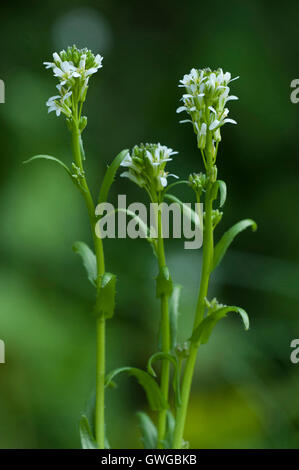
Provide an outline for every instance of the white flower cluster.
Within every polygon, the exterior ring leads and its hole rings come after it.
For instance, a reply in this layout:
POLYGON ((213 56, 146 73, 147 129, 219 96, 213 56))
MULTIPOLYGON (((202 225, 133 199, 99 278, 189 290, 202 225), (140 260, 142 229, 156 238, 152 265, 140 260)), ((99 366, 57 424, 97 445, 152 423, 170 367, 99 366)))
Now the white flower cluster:
POLYGON ((134 146, 130 155, 129 151, 122 163, 121 166, 125 167, 129 170, 121 174, 122 177, 127 177, 136 184, 147 189, 151 195, 154 191, 161 192, 167 185, 167 177, 170 176, 177 178, 177 176, 166 172, 165 167, 167 162, 172 160, 170 156, 178 153, 167 147, 160 144, 152 144, 149 143, 134 146))
POLYGON ((95 56, 91 51, 85 48, 79 50, 75 45, 64 50, 59 53, 53 53, 53 62, 43 62, 47 69, 52 69, 54 75, 59 81, 57 88, 60 94, 50 98, 46 104, 49 107, 48 112, 55 111, 58 117, 63 112, 69 119, 72 114, 72 107, 80 102, 84 102, 88 86, 90 76, 98 71, 102 66, 103 57, 99 54, 95 56))
POLYGON ((214 71, 208 68, 202 69, 193 69, 180 81, 180 87, 185 87, 187 93, 182 96, 183 105, 177 109, 177 113, 186 111, 192 119, 180 121, 181 123, 188 122, 192 123, 196 134, 199 148, 204 150, 206 146, 207 131, 212 131, 212 141, 217 142, 221 140, 220 128, 226 123, 230 123, 237 124, 234 120, 227 118, 229 111, 225 106, 228 101, 239 99, 233 95, 229 95, 230 89, 227 84, 240 77, 232 78, 229 72, 224 73, 221 68, 214 71))

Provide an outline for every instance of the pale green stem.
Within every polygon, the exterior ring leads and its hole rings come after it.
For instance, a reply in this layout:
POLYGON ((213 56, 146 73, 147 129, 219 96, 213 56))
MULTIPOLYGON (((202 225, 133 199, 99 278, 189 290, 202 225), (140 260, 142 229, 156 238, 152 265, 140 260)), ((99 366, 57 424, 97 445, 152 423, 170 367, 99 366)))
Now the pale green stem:
MULTIPOLYGON (((203 257, 201 275, 201 279, 193 330, 197 327, 203 318, 205 307, 205 299, 207 295, 211 270, 211 265, 213 257, 213 251, 214 247, 213 238, 212 213, 212 205, 211 182, 206 190, 205 201, 205 220, 203 246, 203 257)), ((181 449, 183 442, 183 437, 187 412, 190 393, 198 349, 198 346, 191 343, 189 354, 187 359, 182 383, 181 406, 177 409, 176 420, 173 442, 173 449, 181 449)), ((208 176, 212 166, 212 153, 207 153, 207 168, 208 176)))
MULTIPOLYGON (((167 295, 163 295, 161 298, 161 328, 162 352, 166 353, 170 353, 170 327, 169 322, 168 299, 167 295)), ((168 360, 163 360, 162 363, 161 378, 160 389, 166 404, 168 401, 169 385, 170 365, 168 360)), ((158 259, 159 269, 160 269, 166 266, 165 257, 163 236, 162 229, 161 212, 159 209, 158 214, 158 259)), ((163 441, 165 437, 166 427, 167 409, 163 409, 159 411, 158 418, 158 448, 163 448, 163 441)))
MULTIPOLYGON (((96 379, 96 396, 95 419, 95 434, 97 443, 100 449, 105 449, 105 419, 104 415, 105 397, 105 318, 101 318, 97 320, 97 330, 96 379)), ((101 238, 97 237, 95 231, 95 226, 96 222, 94 202, 87 184, 85 176, 81 178, 82 189, 81 192, 84 198, 87 208, 89 216, 93 239, 97 263, 97 286, 99 289, 101 278, 105 271, 103 246, 101 238)), ((75 162, 83 173, 82 159, 80 145, 80 133, 77 125, 75 125, 72 134, 73 149, 75 162)))

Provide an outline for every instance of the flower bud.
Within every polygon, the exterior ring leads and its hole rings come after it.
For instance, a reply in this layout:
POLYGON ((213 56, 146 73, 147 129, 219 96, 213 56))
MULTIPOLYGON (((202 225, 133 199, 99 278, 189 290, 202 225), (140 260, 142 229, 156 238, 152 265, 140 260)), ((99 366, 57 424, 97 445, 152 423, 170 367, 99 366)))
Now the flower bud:
POLYGON ((173 160, 170 156, 177 153, 170 148, 161 145, 160 143, 156 144, 148 144, 140 144, 139 146, 135 146, 129 154, 129 152, 121 164, 120 165, 129 169, 120 175, 124 177, 127 177, 140 186, 146 188, 151 194, 154 192, 162 192, 167 185, 167 180, 168 176, 178 177, 165 171, 166 162, 173 160))
POLYGON ((87 125, 87 117, 85 116, 81 116, 79 123, 79 129, 81 133, 85 128, 87 125))

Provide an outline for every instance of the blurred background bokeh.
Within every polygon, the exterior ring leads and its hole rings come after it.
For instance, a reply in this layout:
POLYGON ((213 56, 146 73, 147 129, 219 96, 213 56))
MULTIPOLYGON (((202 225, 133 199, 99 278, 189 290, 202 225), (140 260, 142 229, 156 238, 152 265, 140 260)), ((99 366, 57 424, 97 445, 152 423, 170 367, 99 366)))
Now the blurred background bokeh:
MULTIPOLYGON (((95 293, 87 280, 79 259, 71 250, 73 240, 91 240, 85 208, 80 196, 60 168, 47 162, 36 162, 24 167, 21 162, 34 154, 46 153, 71 162, 69 134, 62 118, 47 114, 45 101, 55 93, 55 81, 42 64, 52 53, 74 43, 81 47, 86 46, 104 55, 104 66, 91 82, 86 108, 89 124, 84 136, 87 155, 87 170, 94 192, 98 190, 105 167, 120 150, 143 141, 158 141, 179 151, 170 169, 185 179, 191 171, 201 171, 202 165, 191 126, 179 125, 176 113, 181 91, 177 86, 179 79, 193 67, 219 67, 241 77, 231 87, 240 100, 231 104, 231 116, 238 121, 238 126, 225 126, 218 162, 219 174, 228 184, 228 197, 218 235, 242 218, 251 217, 257 221, 260 229, 254 234, 249 230, 238 238, 213 279, 210 295, 225 303, 243 306, 251 317, 251 330, 245 333, 238 317, 233 315, 218 325, 208 346, 201 347, 192 392, 185 436, 192 448, 282 448, 299 447, 299 367, 290 362, 290 341, 299 337, 299 226, 298 217, 299 159, 298 142, 299 106, 290 102, 290 81, 299 77, 298 46, 298 2, 228 1, 137 1, 50 1, 42 2, 1 3, 1 48, 0 77, 6 84, 6 103, 0 105, 1 153, 0 336, 6 343, 6 364, 0 364, 0 448, 79 448, 78 419, 94 385, 95 353, 95 325, 91 312, 95 293)), ((159 304, 154 296, 156 267, 150 248, 144 240, 106 240, 105 245, 108 270, 118 275, 117 309, 114 319, 108 322, 108 370, 123 365, 143 366, 157 347, 159 304)), ((118 389, 108 391, 106 412, 108 437, 113 448, 140 447, 136 412, 147 407, 144 392, 130 379, 120 376, 118 389)), ((200 253, 184 250, 182 241, 170 240, 167 244, 167 258, 174 280, 183 285, 180 313, 180 335, 184 340, 190 333, 200 273, 200 253)), ((115 202, 118 194, 128 194, 128 201, 144 200, 142 192, 127 180, 118 179, 112 190, 111 201, 115 202)), ((175 193, 188 202, 192 194, 179 186, 175 193)))

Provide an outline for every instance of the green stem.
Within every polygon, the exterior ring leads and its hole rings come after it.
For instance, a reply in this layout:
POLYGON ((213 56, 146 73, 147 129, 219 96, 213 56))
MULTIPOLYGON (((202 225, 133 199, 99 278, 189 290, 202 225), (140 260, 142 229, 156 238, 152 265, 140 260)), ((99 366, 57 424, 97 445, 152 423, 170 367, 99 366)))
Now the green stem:
POLYGON ((97 349, 96 358, 97 362, 96 375, 96 395, 95 418, 95 434, 97 443, 100 449, 105 449, 105 414, 104 410, 105 398, 105 318, 101 318, 97 320, 97 349))
MULTIPOLYGON (((97 320, 97 330, 96 379, 96 396, 95 419, 95 430, 96 440, 100 450, 105 448, 105 418, 104 414, 105 398, 105 319, 102 318, 97 320)), ((88 212, 94 244, 97 263, 97 287, 100 287, 101 278, 105 271, 104 256, 102 239, 97 237, 95 231, 96 218, 94 202, 85 177, 83 176, 80 181, 82 188, 81 192, 84 198, 88 212)), ((74 157, 77 167, 81 170, 83 175, 84 175, 83 170, 82 158, 80 146, 80 132, 77 124, 74 123, 72 138, 74 157)))
MULTIPOLYGON (((214 244, 213 239, 212 212, 212 206, 213 200, 211 192, 212 188, 212 183, 210 182, 206 190, 205 201, 205 221, 204 228, 203 251, 203 256, 200 286, 194 323, 193 330, 194 331, 204 317, 205 303, 205 299, 207 295, 211 270, 211 266, 213 255, 214 244)), ((182 393, 181 406, 177 409, 176 420, 173 442, 173 449, 179 449, 182 447, 185 424, 191 387, 197 355, 198 348, 199 347, 191 344, 188 358, 187 359, 182 384, 182 393)), ((208 178, 212 167, 212 153, 207 155, 207 166, 208 178)))
MULTIPOLYGON (((169 320, 168 297, 164 294, 161 298, 161 326, 162 352, 166 353, 170 353, 170 329, 169 320)), ((170 365, 168 360, 162 360, 161 380, 160 389, 166 403, 168 402, 169 387, 170 365)), ((164 246, 163 235, 162 230, 161 211, 158 210, 158 259, 159 269, 160 269, 166 266, 164 246)), ((167 409, 159 410, 158 419, 158 448, 163 448, 163 441, 165 437, 166 427, 167 409)))
POLYGON ((186 418, 189 399, 190 392, 195 364, 197 355, 197 348, 191 347, 189 355, 186 364, 182 383, 181 402, 181 406, 177 410, 175 426, 172 449, 178 449, 182 448, 183 440, 183 436, 186 418))

